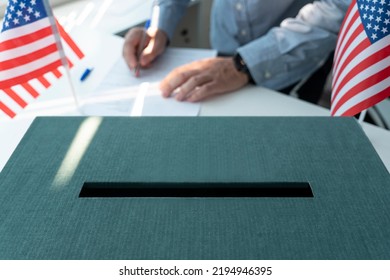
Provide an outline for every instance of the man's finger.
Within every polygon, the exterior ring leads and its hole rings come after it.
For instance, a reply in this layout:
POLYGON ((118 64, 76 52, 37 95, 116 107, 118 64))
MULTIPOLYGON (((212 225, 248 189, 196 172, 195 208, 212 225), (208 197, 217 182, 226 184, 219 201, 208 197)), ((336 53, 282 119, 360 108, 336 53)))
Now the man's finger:
POLYGON ((159 49, 158 46, 159 48, 158 44, 156 44, 155 40, 152 39, 148 44, 141 54, 140 63, 142 67, 146 67, 146 66, 151 64, 151 62, 155 60, 159 54, 160 55, 163 51, 163 49, 159 49))
POLYGON ((211 96, 219 94, 218 93, 218 91, 216 91, 216 83, 212 81, 209 82, 204 84, 196 89, 193 93, 188 96, 187 101, 192 102, 198 102, 203 100, 211 96))
POLYGON ((139 29, 135 29, 133 30, 132 30, 126 34, 125 43, 123 49, 123 56, 126 62, 130 69, 134 69, 136 66, 138 62, 137 53, 138 47, 142 37, 143 32, 144 31, 139 29))
POLYGON ((196 70, 186 70, 187 66, 183 66, 176 69, 169 73, 160 84, 160 89, 164 97, 168 97, 172 95, 172 94, 176 89, 180 87, 190 78, 195 75, 200 71, 196 70))
POLYGON ((167 36, 164 31, 158 30, 150 30, 150 28, 147 32, 147 42, 146 47, 143 51, 140 59, 140 63, 142 67, 146 67, 146 66, 151 64, 156 58, 164 52, 167 44, 167 36))
POLYGON ((182 101, 187 99, 191 96, 196 92, 198 88, 202 88, 203 85, 211 81, 213 79, 212 78, 208 76, 201 73, 198 74, 191 77, 185 82, 180 86, 180 89, 175 97, 178 101, 182 101))

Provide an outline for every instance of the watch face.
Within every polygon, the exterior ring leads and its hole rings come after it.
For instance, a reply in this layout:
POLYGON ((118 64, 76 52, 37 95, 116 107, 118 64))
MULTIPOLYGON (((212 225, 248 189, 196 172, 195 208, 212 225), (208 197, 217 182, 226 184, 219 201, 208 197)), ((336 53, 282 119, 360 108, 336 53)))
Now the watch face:
POLYGON ((243 66, 244 61, 243 63, 241 56, 238 54, 236 54, 233 58, 233 60, 236 70, 240 72, 243 72, 243 67, 244 65, 243 66))
POLYGON ((239 72, 248 73, 248 70, 246 65, 244 61, 240 55, 238 54, 236 54, 233 58, 235 65, 236 68, 239 72))
POLYGON ((233 60, 236 70, 240 72, 244 73, 248 76, 249 82, 250 83, 255 84, 255 83, 245 62, 239 54, 237 52, 237 54, 233 56, 233 60))

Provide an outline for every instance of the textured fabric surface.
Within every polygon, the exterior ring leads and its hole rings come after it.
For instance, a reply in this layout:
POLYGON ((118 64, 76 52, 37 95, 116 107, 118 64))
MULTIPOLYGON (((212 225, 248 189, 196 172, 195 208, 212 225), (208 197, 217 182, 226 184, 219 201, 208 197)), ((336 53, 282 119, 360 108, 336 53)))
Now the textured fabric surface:
POLYGON ((67 173, 62 171, 67 183, 61 186, 56 183, 60 167, 72 146, 83 146, 73 142, 80 128, 88 119, 77 117, 36 118, 0 175, 0 259, 390 259, 390 176, 367 138, 355 120, 347 118, 262 117, 218 118, 103 118, 97 131, 84 153, 78 152, 76 156, 82 156, 75 172, 67 177, 67 173), (315 198, 78 198, 83 182, 310 182, 315 198))

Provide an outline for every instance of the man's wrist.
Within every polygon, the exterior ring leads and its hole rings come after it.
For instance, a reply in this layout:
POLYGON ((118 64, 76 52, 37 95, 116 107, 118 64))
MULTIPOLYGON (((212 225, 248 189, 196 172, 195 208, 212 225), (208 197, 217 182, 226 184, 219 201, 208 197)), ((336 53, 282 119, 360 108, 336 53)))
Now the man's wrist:
POLYGON ((237 71, 245 74, 248 78, 248 82, 252 84, 256 84, 255 83, 247 66, 245 62, 239 53, 237 53, 233 56, 232 60, 233 58, 234 65, 237 71))

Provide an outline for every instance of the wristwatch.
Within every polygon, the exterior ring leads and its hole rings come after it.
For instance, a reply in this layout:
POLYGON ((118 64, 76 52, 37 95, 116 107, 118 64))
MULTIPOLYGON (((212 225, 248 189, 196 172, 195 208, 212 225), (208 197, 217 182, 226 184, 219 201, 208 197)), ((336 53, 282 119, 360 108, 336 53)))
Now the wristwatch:
POLYGON ((245 62, 242 58, 240 54, 238 53, 236 53, 233 57, 234 67, 235 65, 236 70, 247 75, 249 83, 255 84, 255 83, 247 66, 245 62))

